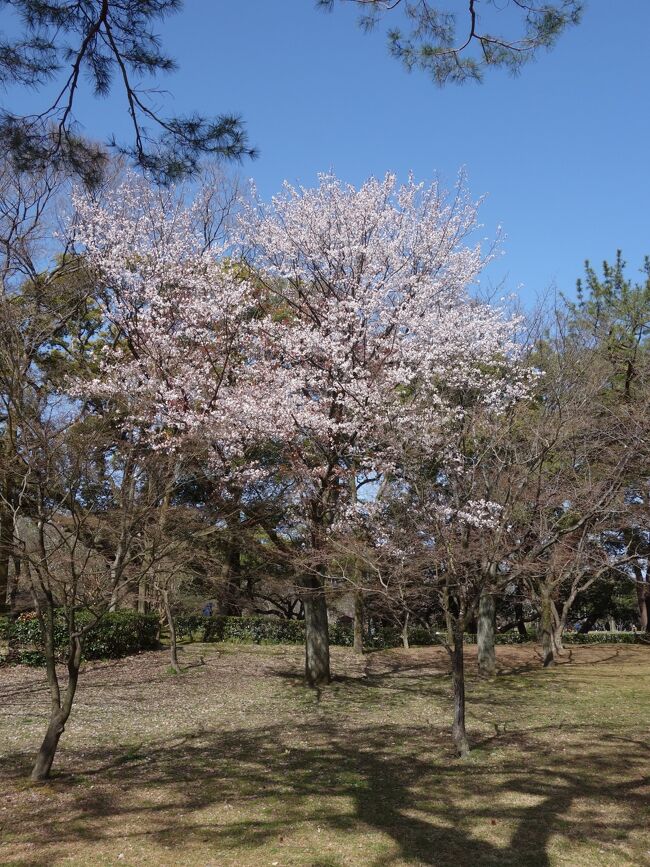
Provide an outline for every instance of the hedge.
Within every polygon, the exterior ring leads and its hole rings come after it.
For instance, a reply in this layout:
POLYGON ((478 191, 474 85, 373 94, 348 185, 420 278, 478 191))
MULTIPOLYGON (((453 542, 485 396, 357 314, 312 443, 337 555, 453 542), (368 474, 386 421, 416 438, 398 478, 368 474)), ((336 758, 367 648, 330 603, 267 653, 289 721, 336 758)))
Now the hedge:
POLYGON ((564 644, 583 644, 622 643, 626 644, 643 643, 648 643, 650 640, 650 636, 644 633, 630 632, 623 632, 596 631, 587 633, 578 633, 568 632, 564 634, 562 640, 564 644))
MULTIPOLYGON (((203 618, 203 640, 207 642, 227 641, 244 643, 293 644, 303 644, 305 637, 305 625, 303 620, 283 620, 263 615, 253 616, 216 616, 203 618)), ((371 635, 364 634, 364 647, 371 649, 392 648, 402 646, 402 633, 400 629, 388 626, 374 630, 371 635)), ((427 646, 441 643, 441 634, 436 635, 436 631, 422 626, 415 626, 408 629, 409 646, 427 646)), ((352 624, 329 624, 329 638, 332 645, 348 647, 353 646, 354 635, 352 624)), ((496 635, 496 643, 517 643, 521 641, 517 632, 506 635, 496 635)), ((476 637, 472 635, 465 635, 466 644, 476 643, 476 637)))
MULTIPOLYGON (((283 620, 263 615, 249 616, 217 616, 202 618, 203 628, 203 641, 208 642, 225 641, 264 644, 303 644, 305 636, 305 626, 303 620, 283 620)), ((631 632, 594 632, 583 634, 566 632, 563 638, 564 644, 633 643, 644 640, 642 635, 631 632)), ((392 648, 402 646, 402 631, 395 627, 381 627, 370 635, 364 634, 364 646, 369 649, 392 648)), ((428 646, 442 643, 443 634, 422 626, 415 626, 408 629, 409 646, 428 646)), ((332 645, 351 647, 353 643, 353 628, 351 624, 329 624, 329 638, 332 645)), ((519 644, 536 640, 534 633, 525 639, 516 631, 495 634, 495 643, 499 645, 519 644)), ((476 635, 466 633, 464 642, 469 645, 476 643, 476 635)), ((199 632, 200 624, 193 623, 193 632, 199 632)))
MULTIPOLYGON (((159 619, 157 614, 143 614, 130 610, 121 610, 105 614, 86 634, 83 641, 83 656, 85 660, 119 658, 143 650, 158 647, 159 619)), ((42 637, 39 622, 34 612, 28 612, 19 616, 9 627, 8 636, 14 646, 14 654, 17 661, 25 664, 44 665, 42 637)), ((67 648, 68 638, 66 624, 62 613, 55 616, 55 644, 58 658, 63 659, 67 648)), ((87 624, 93 617, 92 613, 82 611, 77 614, 77 621, 79 625, 87 624)))

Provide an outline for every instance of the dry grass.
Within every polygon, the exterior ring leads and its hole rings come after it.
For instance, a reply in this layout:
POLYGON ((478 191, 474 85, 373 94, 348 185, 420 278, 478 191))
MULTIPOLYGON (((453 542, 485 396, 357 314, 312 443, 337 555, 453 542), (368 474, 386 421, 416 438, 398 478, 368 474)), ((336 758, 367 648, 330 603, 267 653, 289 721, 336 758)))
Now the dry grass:
POLYGON ((554 671, 541 671, 533 648, 499 648, 500 675, 492 684, 476 679, 471 662, 468 677, 469 726, 474 748, 468 761, 454 759, 449 742, 450 684, 446 655, 438 648, 372 653, 360 660, 346 650, 334 649, 335 682, 320 694, 305 689, 300 682, 300 648, 192 644, 182 651, 186 670, 180 677, 168 674, 166 654, 153 652, 117 662, 89 664, 84 672, 73 717, 62 740, 51 783, 36 786, 24 781, 44 728, 47 700, 41 672, 24 668, 0 669, 0 725, 3 799, 0 809, 0 864, 52 864, 233 865, 310 865, 314 867, 421 865, 525 867, 650 864, 648 825, 648 748, 650 649, 639 646, 579 647, 554 671))

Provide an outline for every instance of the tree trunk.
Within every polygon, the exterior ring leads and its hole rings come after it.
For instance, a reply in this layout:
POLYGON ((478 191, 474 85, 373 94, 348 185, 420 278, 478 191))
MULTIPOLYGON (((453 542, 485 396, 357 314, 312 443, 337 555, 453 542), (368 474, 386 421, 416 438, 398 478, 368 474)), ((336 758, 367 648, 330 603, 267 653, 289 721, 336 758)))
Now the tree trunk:
POLYGON ((147 613, 148 608, 147 597, 147 579, 146 575, 142 575, 139 580, 138 585, 138 592, 137 609, 138 613, 143 614, 147 613))
POLYGON ((363 595, 361 590, 356 590, 354 598, 354 636, 353 649, 356 654, 363 654, 363 595))
POLYGON ((10 612, 10 606, 8 598, 9 580, 9 567, 13 542, 13 516, 8 505, 11 501, 11 485, 9 480, 6 476, 2 486, 2 497, 0 497, 0 614, 10 612))
POLYGON ((524 641, 528 641, 528 635, 523 612, 523 605, 520 603, 515 603, 514 609, 516 620, 516 624, 519 635, 524 641))
POLYGON ((544 587, 541 593, 540 632, 540 636, 542 648, 543 663, 544 667, 549 667, 555 665, 555 659, 553 633, 551 601, 550 594, 548 588, 544 587))
POLYGON ((408 634, 409 622, 409 613, 407 612, 403 623, 402 630, 402 641, 404 649, 409 649, 409 638, 408 634))
POLYGON ((331 678, 330 673, 330 662, 327 605, 322 580, 317 576, 311 576, 303 581, 306 592, 304 600, 305 618, 305 676, 307 685, 312 687, 328 684, 331 678))
POLYGON ((52 700, 50 721, 31 773, 31 780, 37 782, 48 779, 60 738, 65 729, 65 725, 70 715, 77 686, 81 657, 81 645, 78 638, 72 638, 67 660, 68 678, 62 701, 55 663, 53 632, 53 610, 51 606, 46 617, 41 620, 47 631, 44 633, 47 676, 52 700))
POLYGON ((447 585, 445 584, 443 591, 443 596, 442 600, 446 626, 447 640, 448 644, 452 646, 454 642, 454 638, 453 623, 450 606, 450 597, 447 585))
POLYGON ((477 636, 478 658, 478 668, 480 676, 493 677, 496 672, 495 633, 495 604, 494 595, 485 587, 480 596, 479 606, 477 636))
POLYGON ((37 782, 47 779, 49 776, 60 738, 64 731, 66 719, 62 711, 58 710, 52 714, 46 734, 40 748, 34 765, 31 774, 31 780, 37 782))
POLYGON ((562 654, 564 650, 563 642, 563 638, 566 627, 566 623, 568 615, 573 599, 570 599, 563 607, 562 616, 558 612, 555 604, 551 599, 551 613, 553 629, 552 633, 553 637, 553 641, 554 653, 556 657, 562 654))
POLYGON ((177 633, 173 613, 169 601, 169 595, 167 590, 163 590, 162 593, 164 608, 170 635, 170 661, 172 670, 179 675, 181 671, 178 659, 177 644, 177 633))
POLYGON ((640 568, 636 567, 634 569, 636 580, 637 597, 639 610, 639 627, 642 632, 647 632, 649 624, 648 603, 649 592, 648 585, 643 579, 643 576, 640 568))
POLYGON ((454 644, 451 652, 454 708, 454 714, 452 730, 453 741, 459 756, 464 757, 469 754, 470 749, 465 726, 465 693, 463 636, 462 625, 456 621, 454 631, 454 644))

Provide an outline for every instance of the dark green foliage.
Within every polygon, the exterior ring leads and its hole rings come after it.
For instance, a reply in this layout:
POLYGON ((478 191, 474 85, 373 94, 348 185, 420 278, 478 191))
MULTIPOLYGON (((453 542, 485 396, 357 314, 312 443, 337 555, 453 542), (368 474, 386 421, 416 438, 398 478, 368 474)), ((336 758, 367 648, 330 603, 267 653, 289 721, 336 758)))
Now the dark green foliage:
POLYGON ((216 616, 205 619, 204 634, 204 641, 238 641, 248 643, 276 643, 299 644, 304 642, 305 634, 304 620, 282 620, 260 615, 256 616, 238 617, 216 616))
MULTIPOLYGON (((85 635, 83 642, 83 658, 87 660, 119 658, 143 650, 155 648, 158 644, 159 618, 154 614, 141 614, 128 610, 106 613, 85 635)), ((10 636, 14 643, 17 661, 25 664, 38 665, 44 664, 43 646, 39 621, 35 614, 30 612, 22 615, 10 626, 10 636)), ((64 617, 58 614, 55 621, 55 645, 60 659, 64 657, 68 644, 68 631, 64 617)), ((77 616, 77 623, 80 628, 94 617, 88 612, 80 612, 77 616)))
POLYGON ((567 302, 572 330, 576 338, 597 349, 611 368, 610 386, 614 396, 624 395, 628 399, 637 395, 639 385, 644 381, 648 368, 648 347, 650 343, 650 257, 645 258, 641 271, 644 279, 634 282, 626 274, 626 264, 619 249, 612 265, 605 260, 602 265, 602 277, 598 275, 589 262, 585 262, 585 279, 577 281, 577 303, 567 302))
POLYGON ((174 621, 178 637, 189 637, 192 641, 200 633, 204 626, 206 618, 200 615, 192 615, 185 614, 176 616, 174 621))
POLYGON ((88 81, 95 97, 107 97, 115 83, 120 87, 132 122, 133 142, 120 145, 114 139, 109 144, 161 180, 171 180, 196 171, 200 157, 209 154, 232 158, 255 154, 248 145, 243 124, 237 115, 164 117, 158 107, 159 92, 149 93, 137 84, 139 78, 173 72, 177 64, 163 50, 156 30, 161 20, 181 9, 182 0, 48 0, 0 0, 0 10, 14 11, 22 29, 16 38, 0 37, 0 85, 18 84, 38 90, 52 80, 60 84, 59 98, 36 115, 23 116, 4 108, 0 114, 0 140, 22 170, 60 162, 83 177, 89 184, 97 181, 103 158, 101 152, 84 142, 75 132, 77 124, 74 108, 79 89, 88 81))
MULTIPOLYGON (((200 619, 203 623, 203 640, 207 642, 218 642, 223 641, 264 644, 303 644, 305 637, 303 620, 283 620, 262 615, 240 617, 218 616, 200 619)), ((566 644, 635 643, 637 633, 625 632, 593 632, 585 635, 566 633, 563 639, 566 644)), ((402 646, 402 631, 395 627, 380 627, 364 637, 364 646, 368 649, 388 649, 402 646)), ((415 626, 408 629, 409 645, 413 647, 444 644, 444 633, 422 626, 415 626)), ((332 624, 329 628, 330 645, 353 647, 353 628, 351 624, 332 624)), ((516 630, 495 635, 495 643, 501 645, 521 644, 525 642, 516 630)), ((476 635, 464 634, 464 644, 472 645, 476 643, 476 635)), ((535 640, 534 634, 528 640, 535 640)))
POLYGON ((10 636, 11 632, 12 621, 9 617, 2 615, 0 618, 0 640, 8 640, 10 636))
MULTIPOLYGON (((404 64, 408 70, 419 69, 429 73, 436 84, 461 83, 469 80, 481 81, 487 68, 506 68, 514 75, 542 49, 551 49, 565 30, 579 22, 584 4, 579 0, 561 0, 552 4, 543 0, 516 1, 510 11, 494 0, 470 0, 461 6, 460 17, 454 9, 459 4, 446 4, 429 0, 395 0, 391 4, 381 0, 352 0, 362 9, 360 24, 367 31, 371 30, 387 15, 396 26, 390 26, 387 33, 390 53, 404 64), (517 35, 504 35, 512 29, 513 24, 519 31, 517 35), (498 32, 491 29, 492 19, 497 18, 498 32)), ((317 5, 330 10, 334 5, 335 0, 317 0, 317 5)))
POLYGON ((607 644, 611 643, 620 644, 633 644, 637 642, 643 641, 643 634, 632 632, 618 632, 596 631, 583 634, 581 633, 564 633, 562 640, 564 644, 607 644))

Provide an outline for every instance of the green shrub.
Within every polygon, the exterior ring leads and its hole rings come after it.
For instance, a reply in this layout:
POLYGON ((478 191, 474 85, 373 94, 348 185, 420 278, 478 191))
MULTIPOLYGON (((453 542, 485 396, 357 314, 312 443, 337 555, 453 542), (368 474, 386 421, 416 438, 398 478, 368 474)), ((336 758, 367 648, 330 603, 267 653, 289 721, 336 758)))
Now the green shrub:
POLYGON ((202 615, 196 614, 181 614, 176 616, 174 620, 178 638, 186 636, 194 641, 196 635, 200 633, 203 628, 205 619, 202 615))
POLYGON ((5 615, 0 615, 0 640, 9 640, 11 632, 12 622, 11 618, 5 615))
POLYGON ((240 617, 230 616, 215 616, 204 619, 204 631, 203 640, 207 642, 218 641, 230 641, 246 643, 274 643, 299 644, 304 641, 305 632, 304 621, 296 620, 283 620, 261 615, 240 617))
MULTIPOLYGON (((305 633, 304 620, 283 620, 265 615, 250 616, 215 616, 207 618, 200 618, 203 624, 203 640, 207 642, 227 641, 244 643, 291 644, 300 644, 304 642, 305 633)), ((615 633, 593 632, 586 635, 566 633, 563 640, 567 644, 632 643, 639 639, 635 633, 615 633)), ((364 648, 369 649, 388 649, 402 646, 402 632, 398 627, 383 626, 364 636, 364 648)), ((443 644, 444 632, 419 625, 408 629, 409 644, 413 647, 443 644)), ((352 623, 329 625, 330 644, 352 648, 354 636, 352 623)), ((514 645, 536 640, 536 635, 532 632, 526 640, 516 631, 495 634, 495 643, 499 645, 514 645)), ((464 640, 467 645, 476 645, 476 635, 465 633, 464 640)))
MULTIPOLYGON (((122 610, 105 614, 86 634, 83 640, 83 658, 87 660, 119 658, 142 650, 154 648, 158 645, 159 620, 156 614, 142 614, 129 610, 122 610)), ((10 626, 10 636, 15 645, 17 661, 35 666, 44 664, 43 644, 39 621, 34 611, 20 615, 10 626)), ((64 658, 68 642, 68 634, 64 616, 58 611, 55 617, 54 639, 57 657, 64 658)), ((80 627, 94 620, 92 613, 82 611, 77 614, 77 622, 80 627)))
POLYGON ((631 632, 619 632, 595 631, 587 633, 576 633, 568 632, 564 634, 562 639, 564 644, 601 644, 605 643, 630 644, 643 640, 642 634, 631 632))

